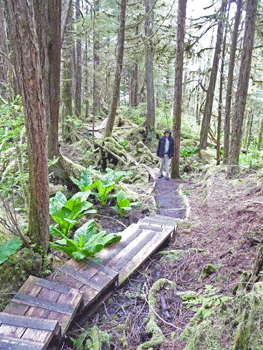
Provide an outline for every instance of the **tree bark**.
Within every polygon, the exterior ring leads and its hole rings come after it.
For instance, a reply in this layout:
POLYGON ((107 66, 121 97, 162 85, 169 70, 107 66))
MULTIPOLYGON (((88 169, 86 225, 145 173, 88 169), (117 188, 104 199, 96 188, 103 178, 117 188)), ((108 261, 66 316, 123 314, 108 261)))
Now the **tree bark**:
POLYGON ((46 117, 43 94, 42 78, 34 12, 33 5, 33 1, 27 0, 6 0, 6 7, 9 14, 13 42, 15 51, 16 61, 15 67, 17 76, 19 76, 19 81, 24 107, 24 114, 27 136, 29 175, 29 191, 30 195, 29 218, 29 234, 33 242, 35 242, 40 251, 46 254, 49 243, 49 208, 48 173, 47 140, 47 128, 46 117))
POLYGON ((72 64, 71 60, 72 56, 72 50, 73 42, 71 33, 72 29, 73 9, 71 5, 68 12, 68 17, 65 25, 64 34, 64 42, 63 57, 63 61, 62 68, 63 66, 62 74, 63 78, 62 87, 62 91, 61 95, 62 99, 62 135, 65 142, 73 141, 71 137, 71 129, 69 125, 66 121, 67 116, 73 116, 72 99, 72 64))
MULTIPOLYGON (((223 100, 223 93, 224 73, 225 54, 227 35, 227 26, 225 29, 225 33, 224 38, 222 56, 221 60, 220 79, 219 93, 218 112, 218 116, 217 135, 217 151, 216 164, 220 166, 221 148, 221 128, 222 120, 223 100)), ((228 8, 228 12, 227 19, 229 16, 229 10, 228 8)))
MULTIPOLYGON (((75 113, 78 117, 81 116, 81 107, 82 87, 82 69, 81 65, 82 57, 82 45, 81 40, 79 37, 76 42, 76 67, 75 71, 76 75, 75 79, 76 83, 75 98, 75 113)), ((76 0, 75 4, 76 8, 76 20, 77 22, 80 16, 79 10, 80 12, 80 0, 76 0)))
POLYGON ((263 117, 262 117, 259 131, 258 140, 257 149, 260 151, 262 147, 263 135, 263 117))
POLYGON ((237 0, 237 7, 235 17, 234 27, 232 36, 232 40, 230 54, 228 76, 226 95, 225 113, 224 130, 224 148, 223 163, 227 165, 229 154, 229 149, 230 127, 230 120, 231 108, 232 94, 233 78, 235 62, 237 44, 238 34, 238 29, 240 21, 240 18, 242 10, 242 0, 237 0))
POLYGON ((153 34, 153 21, 154 17, 153 6, 153 0, 145 0, 145 11, 146 15, 145 24, 146 49, 145 70, 146 88, 147 108, 146 123, 146 127, 147 135, 155 130, 155 109, 154 88, 153 69, 154 49, 153 42, 151 38, 153 34))
POLYGON ((113 90, 110 108, 109 109, 107 124, 106 124, 104 136, 107 137, 111 135, 112 133, 115 120, 116 113, 119 96, 121 76, 123 64, 124 45, 125 31, 125 17, 127 0, 121 0, 120 8, 119 25, 119 29, 118 48, 116 65, 114 82, 113 85, 113 90))
POLYGON ((1 83, 0 88, 0 93, 2 97, 7 98, 7 94, 5 91, 8 85, 8 68, 9 64, 8 59, 8 49, 7 44, 5 27, 4 22, 4 16, 2 7, 0 1, 0 50, 2 53, 0 57, 0 79, 1 83), (3 89, 3 85, 5 85, 5 89, 3 89), (5 55, 7 56, 5 58, 4 54, 5 55))
POLYGON ((99 51, 100 47, 99 42, 99 35, 96 21, 96 17, 98 17, 99 13, 99 0, 94 1, 94 5, 93 34, 93 118, 95 119, 96 116, 100 114, 100 92, 99 85, 98 81, 100 61, 99 51))
POLYGON ((221 49, 222 41, 223 25, 225 20, 226 0, 222 0, 221 8, 220 12, 220 16, 218 24, 216 44, 214 55, 212 68, 210 76, 209 87, 208 87, 206 100, 203 118, 201 127, 200 138, 200 149, 207 149, 207 142, 208 134, 212 112, 213 103, 215 87, 216 83, 218 68, 219 61, 221 49))
POLYGON ((233 113, 232 126, 231 141, 229 157, 229 174, 234 174, 238 169, 240 152, 242 137, 242 129, 248 89, 250 72, 251 68, 252 54, 255 30, 256 19, 257 13, 257 0, 248 0, 247 3, 244 35, 243 48, 240 66, 235 103, 234 114, 233 113))
POLYGON ((178 3, 177 28, 177 43, 176 50, 175 73, 174 101, 173 110, 173 125, 174 147, 174 156, 172 160, 172 178, 180 178, 180 148, 181 126, 182 98, 182 92, 183 70, 184 48, 185 26, 186 12, 186 8, 187 0, 179 0, 178 3))

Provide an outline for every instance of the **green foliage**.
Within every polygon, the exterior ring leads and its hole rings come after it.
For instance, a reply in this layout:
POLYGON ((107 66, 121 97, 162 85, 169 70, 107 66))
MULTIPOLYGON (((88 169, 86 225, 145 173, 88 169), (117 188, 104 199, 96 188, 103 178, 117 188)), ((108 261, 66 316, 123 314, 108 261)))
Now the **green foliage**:
POLYGON ((100 200, 102 205, 105 205, 107 201, 109 198, 109 193, 113 188, 114 190, 115 185, 112 181, 110 177, 105 177, 101 180, 95 180, 94 183, 97 188, 100 200))
POLYGON ((119 182, 124 176, 128 176, 132 175, 132 172, 120 171, 116 172, 110 168, 106 168, 106 170, 107 174, 100 180, 96 180, 95 179, 94 184, 97 188, 100 200, 102 205, 105 205, 110 196, 109 194, 111 190, 113 190, 115 186, 115 182, 119 182))
POLYGON ((120 190, 116 196, 117 204, 116 206, 111 207, 119 213, 121 217, 125 217, 124 216, 127 212, 128 211, 132 209, 132 206, 141 206, 142 204, 142 202, 136 202, 130 203, 130 201, 127 197, 126 193, 125 192, 121 190, 121 192, 120 190))
POLYGON ((198 149, 198 147, 190 148, 192 147, 185 147, 181 149, 180 152, 180 156, 183 157, 189 157, 193 155, 198 149))
POLYGON ((92 257, 97 253, 103 249, 107 245, 116 242, 120 241, 121 236, 111 233, 107 234, 104 230, 98 233, 95 233, 94 228, 95 220, 90 220, 83 225, 75 232, 73 240, 68 238, 64 233, 56 228, 52 224, 50 227, 50 233, 55 236, 59 235, 62 239, 50 243, 51 248, 54 248, 58 250, 61 250, 68 254, 71 258, 75 258, 77 260, 81 260, 88 257, 88 258, 92 257))
POLYGON ((81 217, 88 213, 97 213, 94 209, 90 210, 92 203, 86 201, 91 191, 86 191, 86 192, 79 194, 74 195, 71 199, 67 200, 64 194, 58 191, 55 196, 50 201, 50 205, 49 212, 54 221, 58 224, 60 229, 65 236, 67 236, 70 229, 73 228, 81 217))
POLYGON ((228 301, 232 299, 232 297, 218 295, 219 289, 217 288, 213 288, 212 285, 205 285, 206 289, 204 293, 205 294, 200 295, 196 298, 190 299, 186 301, 183 302, 186 307, 191 309, 197 313, 195 317, 199 319, 204 319, 209 316, 213 314, 214 310, 214 307, 218 306, 220 303, 228 301), (201 305, 201 307, 199 306, 197 305, 201 305))
POLYGON ((78 186, 81 192, 84 192, 91 189, 96 185, 93 184, 93 180, 89 170, 87 169, 85 169, 81 174, 80 180, 73 178, 75 177, 70 177, 73 182, 78 186))
POLYGON ((127 147, 128 141, 123 139, 119 139, 118 142, 120 145, 124 147, 125 150, 126 145, 127 147))
POLYGON ((0 244, 0 264, 1 264, 8 259, 10 255, 16 254, 19 249, 21 248, 22 244, 22 242, 16 237, 10 241, 6 242, 7 243, 0 244))

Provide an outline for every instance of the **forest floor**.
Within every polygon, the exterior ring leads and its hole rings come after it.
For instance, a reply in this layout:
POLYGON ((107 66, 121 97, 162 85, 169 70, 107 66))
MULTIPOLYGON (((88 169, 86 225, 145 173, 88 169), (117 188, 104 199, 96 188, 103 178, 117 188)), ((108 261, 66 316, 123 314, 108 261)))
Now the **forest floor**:
MULTIPOLYGON (((263 205, 263 186, 254 173, 249 172, 236 179, 228 179, 225 171, 222 167, 215 168, 208 176, 203 172, 192 175, 189 180, 185 181, 158 179, 156 190, 156 200, 161 210, 169 210, 160 214, 173 216, 173 209, 182 207, 173 199, 177 198, 177 188, 180 183, 184 192, 187 196, 190 207, 190 214, 187 220, 179 224, 173 240, 160 251, 148 259, 139 270, 120 286, 108 301, 103 304, 87 323, 81 325, 81 329, 67 335, 76 338, 74 349, 81 349, 76 344, 85 344, 86 339, 92 338, 92 329, 97 326, 102 334, 109 336, 108 341, 111 349, 123 349, 136 350, 140 344, 149 341, 153 335, 146 332, 145 321, 149 316, 149 308, 148 293, 154 282, 164 278, 176 284, 176 291, 193 291, 202 296, 209 287, 216 288, 220 295, 231 296, 233 289, 238 282, 242 273, 251 269, 257 247, 263 240, 263 205), (214 269, 202 275, 203 269, 206 264, 211 264, 214 269)), ((155 311, 158 316, 158 324, 165 339, 162 344, 154 348, 162 350, 170 349, 183 350, 187 343, 180 335, 187 324, 195 313, 183 303, 181 299, 175 295, 175 291, 164 286, 156 295, 156 304, 155 311)), ((64 344, 62 349, 72 349, 72 346, 64 344)), ((109 349, 105 342, 101 349, 109 349)), ((210 350, 205 346, 199 350, 210 350)), ((226 341, 225 348, 229 348, 226 341)), ((83 347, 87 349, 93 347, 83 347)))

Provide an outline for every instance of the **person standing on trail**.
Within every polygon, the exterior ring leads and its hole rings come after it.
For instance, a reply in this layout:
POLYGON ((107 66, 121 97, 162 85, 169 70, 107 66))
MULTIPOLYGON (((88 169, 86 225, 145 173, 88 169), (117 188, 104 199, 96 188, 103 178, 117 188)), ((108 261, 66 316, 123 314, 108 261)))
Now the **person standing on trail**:
POLYGON ((162 178, 163 176, 163 168, 165 162, 166 180, 169 180, 169 167, 174 154, 174 141, 171 135, 170 129, 166 129, 163 136, 160 138, 157 149, 157 156, 159 157, 160 163, 160 169, 159 176, 157 177, 162 178))

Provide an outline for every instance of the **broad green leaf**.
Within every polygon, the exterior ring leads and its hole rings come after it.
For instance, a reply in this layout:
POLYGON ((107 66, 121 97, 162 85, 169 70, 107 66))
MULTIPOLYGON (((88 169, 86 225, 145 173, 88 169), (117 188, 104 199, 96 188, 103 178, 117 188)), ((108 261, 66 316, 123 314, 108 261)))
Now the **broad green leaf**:
POLYGON ((126 194, 123 190, 120 190, 117 194, 117 200, 118 202, 123 200, 127 199, 127 195, 126 194))
POLYGON ((77 200, 77 198, 80 198, 82 203, 82 201, 86 201, 90 195, 92 193, 90 192, 92 191, 88 190, 84 192, 79 192, 73 195, 71 199, 77 200))
POLYGON ((90 220, 84 224, 78 229, 76 231, 74 235, 74 242, 77 244, 79 244, 80 239, 83 235, 85 237, 84 242, 85 245, 91 237, 91 236, 95 234, 93 230, 94 228, 95 223, 94 220, 90 220))
POLYGON ((73 252, 72 254, 73 258, 75 258, 77 260, 81 260, 85 258, 86 257, 88 256, 81 252, 73 252))
POLYGON ((97 244, 86 246, 82 249, 83 253, 87 253, 91 256, 101 251, 104 247, 103 243, 99 243, 97 244))
POLYGON ((91 189, 90 186, 92 186, 93 182, 92 176, 91 175, 88 169, 86 169, 82 172, 81 177, 81 182, 83 186, 83 190, 81 191, 88 191, 86 190, 91 189))
POLYGON ((0 264, 1 264, 8 259, 9 256, 16 253, 20 248, 22 246, 22 242, 16 236, 15 238, 8 242, 1 244, 0 245, 0 264))
POLYGON ((124 171, 120 171, 115 173, 116 181, 118 182, 120 181, 122 177, 127 176, 132 176, 133 174, 134 173, 130 171, 128 172, 124 171))
POLYGON ((72 251, 73 250, 69 247, 60 245, 53 242, 50 242, 50 247, 55 249, 63 251, 67 254, 72 258, 73 258, 72 251))
POLYGON ((51 199, 50 200, 49 209, 49 213, 51 216, 58 211, 66 204, 67 200, 67 199, 63 193, 61 192, 57 192, 55 196, 51 199))
POLYGON ((122 237, 119 235, 113 234, 115 233, 112 233, 108 234, 105 236, 104 237, 103 243, 104 245, 105 246, 109 244, 118 242, 120 241, 122 237))

